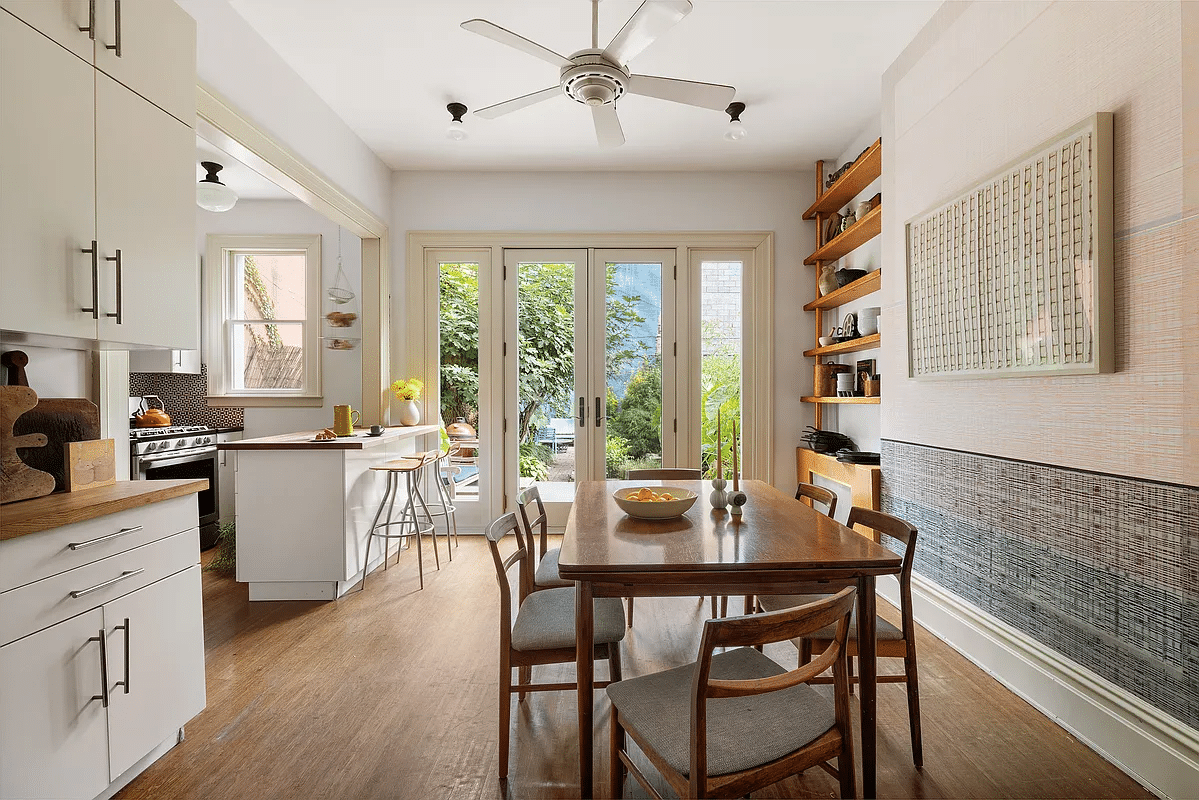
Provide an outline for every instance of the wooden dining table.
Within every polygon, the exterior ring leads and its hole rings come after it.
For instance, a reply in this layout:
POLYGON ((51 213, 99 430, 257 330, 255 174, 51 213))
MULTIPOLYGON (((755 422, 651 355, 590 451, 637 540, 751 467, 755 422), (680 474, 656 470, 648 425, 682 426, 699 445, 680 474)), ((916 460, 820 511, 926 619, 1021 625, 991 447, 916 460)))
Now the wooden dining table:
POLYGON ((559 557, 560 577, 576 582, 577 668, 581 797, 593 798, 593 598, 598 597, 630 597, 826 593, 845 585, 858 586, 859 681, 864 798, 876 796, 876 751, 875 576, 900 572, 901 556, 760 481, 743 480, 740 487, 748 499, 739 518, 709 503, 710 484, 698 481, 585 481, 578 484, 559 557), (699 493, 698 501, 681 517, 665 520, 641 520, 626 515, 613 500, 614 491, 648 485, 680 486, 699 493))

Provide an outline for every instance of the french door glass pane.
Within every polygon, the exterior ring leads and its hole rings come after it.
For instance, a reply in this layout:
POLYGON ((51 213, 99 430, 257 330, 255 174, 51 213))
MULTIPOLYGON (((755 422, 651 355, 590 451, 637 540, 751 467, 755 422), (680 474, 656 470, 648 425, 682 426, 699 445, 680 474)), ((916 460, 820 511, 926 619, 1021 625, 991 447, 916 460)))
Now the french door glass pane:
POLYGON ((722 428, 722 457, 725 476, 731 477, 732 456, 731 437, 733 421, 742 429, 741 414, 742 263, 737 261, 701 261, 701 290, 700 328, 701 332, 701 395, 700 410, 702 466, 706 474, 714 474, 716 463, 716 422, 718 409, 722 428))
POLYGON ((663 264, 659 263, 608 263, 606 268, 605 357, 607 433, 605 445, 605 471, 608 478, 623 478, 627 469, 660 467, 662 463, 662 307, 663 264))
POLYGON ((299 390, 304 388, 304 323, 298 322, 247 323, 231 322, 233 344, 231 351, 234 361, 233 375, 240 384, 235 388, 248 390, 269 389, 299 390))
POLYGON ((476 430, 476 440, 464 442, 464 446, 451 460, 450 469, 445 473, 444 480, 452 482, 454 502, 478 503, 481 460, 479 460, 477 438, 486 432, 479 430, 479 263, 439 263, 439 388, 441 420, 447 424, 464 423, 476 430))
POLYGON ((574 407, 575 381, 575 295, 576 263, 519 262, 517 266, 518 404, 519 484, 522 488, 534 482, 574 482, 576 478, 576 453, 574 407))

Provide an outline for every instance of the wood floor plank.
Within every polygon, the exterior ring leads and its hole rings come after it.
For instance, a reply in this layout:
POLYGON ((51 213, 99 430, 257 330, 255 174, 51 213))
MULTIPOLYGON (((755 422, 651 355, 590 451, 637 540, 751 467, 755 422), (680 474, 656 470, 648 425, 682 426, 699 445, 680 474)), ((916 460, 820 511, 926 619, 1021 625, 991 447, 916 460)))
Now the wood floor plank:
MULTIPOLYGON (((365 588, 332 602, 248 602, 246 586, 207 571, 203 579, 208 705, 187 727, 185 740, 115 796, 119 799, 263 800, 325 797, 356 798, 532 799, 579 797, 576 698, 573 692, 534 694, 513 706, 510 778, 505 786, 497 779, 498 591, 491 557, 482 537, 464 537, 453 558, 436 571, 426 546, 425 590, 418 590, 414 549, 401 552, 386 571, 372 573, 365 588)), ((925 769, 912 767, 904 685, 879 685, 878 790, 884 798, 1149 798, 1154 796, 922 628, 919 638, 925 769)), ((685 664, 695 657, 708 604, 701 598, 638 599, 634 624, 621 648, 625 674, 630 677, 685 664)), ((837 782, 818 769, 753 794, 761 798, 836 797, 837 782)), ((606 776, 609 706, 602 692, 596 692, 596 776, 606 776)), ((573 680, 573 665, 535 667, 536 680, 573 680)), ((765 651, 785 665, 795 664, 795 648, 781 643, 765 651)), ((630 779, 625 797, 646 796, 630 779)), ((641 758, 640 762, 658 787, 666 787, 641 758)), ((897 622, 895 610, 881 603, 882 613, 897 622)), ((879 673, 899 671, 883 660, 879 673)))

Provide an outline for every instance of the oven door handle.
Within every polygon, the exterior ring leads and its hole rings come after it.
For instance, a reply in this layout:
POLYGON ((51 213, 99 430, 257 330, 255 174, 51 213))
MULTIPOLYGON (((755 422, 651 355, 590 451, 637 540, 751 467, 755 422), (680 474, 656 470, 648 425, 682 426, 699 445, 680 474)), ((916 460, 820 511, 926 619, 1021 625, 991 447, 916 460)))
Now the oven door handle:
POLYGON ((150 469, 186 463, 190 463, 207 460, 211 460, 215 463, 217 459, 217 450, 204 450, 199 453, 193 452, 189 454, 169 455, 164 454, 164 457, 150 456, 138 457, 137 462, 138 472, 143 475, 150 469))

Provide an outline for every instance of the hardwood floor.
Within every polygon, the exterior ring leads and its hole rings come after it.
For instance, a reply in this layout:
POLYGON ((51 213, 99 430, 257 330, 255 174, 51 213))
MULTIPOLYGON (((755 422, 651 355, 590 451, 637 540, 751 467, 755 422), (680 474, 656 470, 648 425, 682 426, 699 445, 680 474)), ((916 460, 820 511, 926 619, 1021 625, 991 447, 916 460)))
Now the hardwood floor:
MULTIPOLYGON (((289 798, 563 798, 579 796, 575 693, 536 693, 514 707, 510 777, 505 787, 497 780, 498 592, 491 556, 482 537, 464 536, 451 564, 443 556, 441 570, 426 569, 426 589, 418 591, 414 550, 403 551, 387 571, 373 573, 364 592, 354 590, 335 602, 248 602, 246 587, 223 575, 204 573, 207 708, 186 727, 186 739, 115 796, 121 800, 148 798, 289 798)), ((918 638, 925 761, 922 772, 912 766, 903 684, 879 686, 878 787, 880 797, 978 798, 1147 798, 1153 795, 922 629, 918 638)), ((636 620, 622 647, 626 677, 687 663, 696 656, 706 599, 638 599, 636 620)), ((754 794, 754 798, 837 797, 837 782, 815 769, 754 794)), ((597 797, 607 774, 607 699, 596 692, 596 757, 597 797)), ((538 667, 538 679, 572 680, 573 666, 538 667)), ((785 665, 796 662, 796 649, 784 643, 766 651, 785 665)), ((630 779, 626 797, 646 796, 630 779)), ((886 606, 884 613, 897 622, 896 610, 886 606)))

